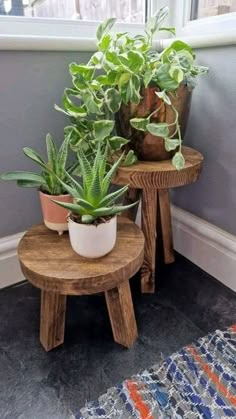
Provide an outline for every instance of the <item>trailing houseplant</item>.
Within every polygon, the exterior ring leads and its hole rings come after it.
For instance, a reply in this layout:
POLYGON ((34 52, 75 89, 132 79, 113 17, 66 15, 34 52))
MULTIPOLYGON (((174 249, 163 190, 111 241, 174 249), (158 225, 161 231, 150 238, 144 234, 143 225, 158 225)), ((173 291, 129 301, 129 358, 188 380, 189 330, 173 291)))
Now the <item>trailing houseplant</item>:
POLYGON ((73 250, 82 256, 92 258, 101 257, 111 251, 114 246, 116 241, 117 219, 118 214, 137 204, 135 203, 128 205, 116 204, 116 201, 126 193, 128 186, 125 186, 118 190, 111 192, 110 189, 111 182, 122 160, 122 154, 117 161, 107 170, 107 162, 108 146, 102 151, 99 144, 97 154, 93 162, 89 162, 82 149, 79 150, 78 157, 81 170, 82 183, 77 182, 70 174, 65 172, 66 181, 60 180, 62 186, 74 199, 74 203, 66 203, 55 200, 53 202, 70 211, 68 218, 70 240, 73 250))
MULTIPOLYGON (((48 160, 47 162, 35 151, 28 147, 23 148, 23 154, 41 167, 41 172, 37 173, 26 171, 18 171, 6 172, 0 175, 0 180, 15 181, 19 187, 33 187, 39 189, 40 198, 45 226, 46 225, 50 229, 57 231, 60 233, 68 229, 66 217, 67 217, 67 212, 53 203, 51 199, 52 197, 63 202, 72 202, 72 198, 57 177, 64 179, 68 155, 69 144, 70 138, 66 137, 58 150, 50 134, 47 134, 46 139, 47 156, 48 160)), ((78 164, 77 162, 67 167, 68 173, 73 173, 78 164)))
POLYGON ((195 65, 195 56, 190 46, 178 39, 160 53, 152 49, 153 37, 160 31, 164 30, 174 33, 174 28, 166 28, 162 26, 168 14, 168 8, 164 7, 147 22, 144 34, 132 37, 127 33, 110 34, 116 19, 111 18, 100 24, 97 30, 98 51, 94 53, 87 64, 81 64, 71 63, 69 68, 72 79, 73 88, 65 89, 63 97, 63 108, 55 106, 57 110, 64 112, 70 117, 71 125, 65 128, 66 135, 70 134, 70 143, 73 150, 78 151, 81 147, 89 158, 96 153, 96 136, 98 130, 105 148, 107 144, 110 161, 114 159, 121 148, 125 148, 127 152, 131 148, 125 164, 131 164, 135 162, 137 157, 141 159, 166 159, 172 151, 174 166, 178 169, 182 169, 184 165, 184 158, 181 151, 182 137, 187 120, 190 103, 190 95, 189 91, 195 87, 197 76, 207 72, 207 68, 195 65))

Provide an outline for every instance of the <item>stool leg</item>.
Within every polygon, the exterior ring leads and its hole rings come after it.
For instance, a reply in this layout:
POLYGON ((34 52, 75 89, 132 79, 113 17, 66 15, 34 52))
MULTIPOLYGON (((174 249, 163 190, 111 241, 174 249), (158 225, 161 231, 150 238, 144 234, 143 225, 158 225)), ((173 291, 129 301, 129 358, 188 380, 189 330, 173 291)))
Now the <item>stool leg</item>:
POLYGON ((141 271, 141 289, 143 293, 155 293, 155 267, 156 245, 156 238, 157 198, 157 189, 143 189, 142 194, 142 230, 144 234, 145 240, 144 258, 144 262, 141 271))
MULTIPOLYGON (((124 205, 128 205, 133 203, 139 200, 141 195, 141 189, 129 188, 124 198, 124 205)), ((137 205, 123 212, 122 215, 127 217, 128 218, 133 221, 137 220, 136 219, 138 208, 138 203, 137 205)))
POLYGON ((114 341, 128 348, 132 346, 138 335, 136 322, 134 313, 131 293, 130 288, 129 281, 126 281, 116 288, 105 292, 105 297, 112 329, 113 333, 114 341))
POLYGON ((170 204, 169 193, 168 189, 161 189, 157 192, 159 192, 159 200, 160 214, 162 234, 164 256, 164 260, 167 265, 168 264, 173 263, 175 259, 174 254, 173 245, 172 230, 171 219, 170 204))
POLYGON ((58 293, 43 291, 42 289, 41 294, 41 305, 40 328, 40 341, 46 351, 48 351, 60 345, 64 342, 65 315, 66 307, 66 296, 57 294, 58 293))

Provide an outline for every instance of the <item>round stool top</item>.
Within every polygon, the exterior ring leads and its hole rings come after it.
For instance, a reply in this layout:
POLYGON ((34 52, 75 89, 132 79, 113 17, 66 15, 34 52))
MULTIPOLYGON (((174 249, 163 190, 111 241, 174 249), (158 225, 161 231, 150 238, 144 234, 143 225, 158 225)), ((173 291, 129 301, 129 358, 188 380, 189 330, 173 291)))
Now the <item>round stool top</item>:
POLYGON ((118 169, 117 174, 113 182, 118 185, 128 184, 132 188, 148 189, 151 188, 170 188, 185 185, 196 181, 200 173, 203 159, 202 154, 195 150, 189 147, 182 147, 182 151, 185 158, 185 167, 179 171, 173 166, 171 160, 159 161, 160 162, 139 161, 133 165, 124 167, 124 165, 118 169))
POLYGON ((130 278, 138 271, 142 264, 144 253, 144 237, 142 232, 136 224, 129 220, 121 217, 118 221, 117 241, 115 247, 110 253, 103 257, 98 259, 89 259, 82 257, 75 253, 71 247, 68 233, 65 233, 61 236, 42 225, 38 225, 33 227, 24 235, 19 244, 18 249, 18 254, 22 271, 27 279, 34 285, 39 288, 48 291, 56 292, 60 294, 69 295, 91 294, 105 291, 114 288, 130 278))

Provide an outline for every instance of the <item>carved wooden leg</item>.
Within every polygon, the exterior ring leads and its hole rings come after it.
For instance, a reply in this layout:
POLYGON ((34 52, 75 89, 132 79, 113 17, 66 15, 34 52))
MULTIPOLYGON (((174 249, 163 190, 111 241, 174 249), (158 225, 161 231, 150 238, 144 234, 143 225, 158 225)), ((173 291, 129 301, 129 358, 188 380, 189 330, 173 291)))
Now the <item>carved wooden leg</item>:
POLYGON ((157 190, 153 189, 143 189, 142 194, 142 230, 144 234, 145 240, 144 258, 144 262, 141 271, 141 289, 143 293, 155 293, 155 267, 156 245, 156 232, 157 194, 157 190))
MULTIPOLYGON (((133 203, 139 200, 141 195, 141 189, 129 188, 124 198, 124 205, 128 205, 133 203)), ((123 212, 122 215, 127 217, 128 218, 133 221, 137 220, 136 219, 138 208, 138 203, 137 205, 123 212)))
POLYGON ((118 287, 111 290, 105 292, 106 302, 109 314, 114 340, 118 343, 128 348, 132 346, 138 335, 136 322, 133 307, 132 297, 131 295, 129 281, 126 281, 118 287))
POLYGON ((66 307, 66 296, 51 292, 41 290, 41 306, 40 329, 40 341, 46 351, 48 351, 60 345, 64 342, 65 315, 66 307))
POLYGON ((163 242, 164 260, 167 265, 168 264, 173 263, 175 259, 174 255, 173 244, 172 230, 171 219, 170 204, 169 193, 168 189, 161 189, 158 191, 159 195, 160 219, 161 221, 162 237, 163 242))

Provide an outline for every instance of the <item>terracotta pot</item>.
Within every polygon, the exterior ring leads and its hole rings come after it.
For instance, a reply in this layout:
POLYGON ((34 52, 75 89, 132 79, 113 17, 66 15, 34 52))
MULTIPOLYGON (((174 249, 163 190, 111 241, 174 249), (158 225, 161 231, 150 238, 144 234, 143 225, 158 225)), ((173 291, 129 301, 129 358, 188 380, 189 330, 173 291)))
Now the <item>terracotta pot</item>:
MULTIPOLYGON (((118 135, 122 136, 130 140, 130 141, 126 148, 133 149, 139 160, 150 161, 159 161, 169 159, 173 153, 167 152, 165 149, 163 137, 154 136, 150 133, 137 130, 130 125, 130 119, 137 117, 143 118, 147 117, 156 109, 161 105, 162 101, 157 96, 155 92, 161 90, 156 87, 142 88, 141 95, 143 98, 138 106, 132 103, 129 105, 122 104, 120 110, 116 115, 116 127, 118 135)), ((172 102, 179 114, 179 121, 183 139, 187 124, 191 101, 191 93, 185 85, 181 85, 176 92, 177 98, 170 97, 172 102)), ((175 119, 175 115, 169 106, 164 104, 160 111, 152 116, 151 122, 165 122, 172 123, 175 119)), ((174 132, 175 126, 170 127, 170 135, 174 132)))
POLYGON ((109 221, 98 224, 99 225, 77 223, 70 218, 68 218, 69 228, 69 233, 71 245, 74 251, 80 255, 84 257, 91 258, 99 258, 104 256, 112 250, 115 245, 116 241, 117 225, 117 217, 113 216, 109 221))
POLYGON ((44 223, 49 229, 56 231, 60 234, 63 234, 63 232, 68 230, 68 221, 67 223, 68 210, 61 207, 51 200, 54 199, 62 202, 66 202, 73 203, 73 198, 69 194, 63 195, 52 195, 46 194, 41 191, 39 191, 42 210, 43 215, 44 223))

